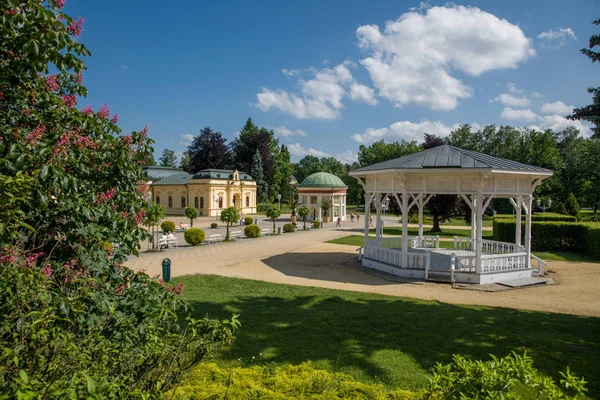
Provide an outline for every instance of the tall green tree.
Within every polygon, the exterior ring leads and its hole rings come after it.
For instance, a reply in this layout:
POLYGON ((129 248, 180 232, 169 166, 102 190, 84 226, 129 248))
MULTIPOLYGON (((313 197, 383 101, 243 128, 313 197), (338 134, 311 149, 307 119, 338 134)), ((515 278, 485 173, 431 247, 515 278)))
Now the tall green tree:
POLYGON ((264 201, 268 198, 268 184, 264 176, 264 172, 262 162, 262 158, 260 152, 256 152, 255 154, 251 171, 251 175, 256 182, 257 188, 257 197, 259 202, 264 201))
POLYGON ((417 152, 423 149, 419 146, 416 141, 408 142, 404 140, 400 142, 384 143, 386 141, 382 140, 369 145, 371 146, 360 145, 358 155, 358 162, 361 168, 362 167, 397 158, 417 152))
POLYGON ((267 184, 267 192, 265 200, 278 194, 281 176, 278 169, 277 163, 277 159, 280 149, 279 141, 275 136, 274 132, 265 128, 259 128, 249 117, 244 126, 231 146, 235 167, 242 171, 249 171, 253 168, 254 156, 258 151, 261 156, 264 178, 267 184))
POLYGON ((290 154, 288 149, 286 145, 281 145, 281 147, 277 161, 279 174, 280 174, 279 182, 279 190, 282 197, 282 201, 289 203, 292 199, 294 194, 293 191, 293 185, 290 183, 293 171, 293 166, 290 159, 290 154))
MULTIPOLYGON (((566 118, 576 120, 585 120, 593 124, 594 124, 593 135, 594 138, 600 139, 600 87, 591 87, 587 89, 588 93, 592 94, 592 104, 582 107, 574 109, 572 114, 566 118)), ((585 48, 581 49, 581 53, 587 56, 593 62, 600 61, 600 51, 592 50, 600 45, 600 34, 595 34, 590 37, 589 44, 589 48, 585 48)), ((592 22, 595 25, 600 25, 600 18, 592 22)))
POLYGON ((214 131, 208 126, 200 130, 200 134, 194 138, 185 153, 189 158, 189 162, 186 171, 190 173, 196 173, 201 170, 208 169, 227 169, 231 168, 231 151, 221 133, 214 131))
POLYGON ((159 160, 160 164, 160 166, 165 167, 170 167, 175 168, 177 163, 177 159, 174 151, 167 148, 165 150, 164 148, 162 155, 159 160))

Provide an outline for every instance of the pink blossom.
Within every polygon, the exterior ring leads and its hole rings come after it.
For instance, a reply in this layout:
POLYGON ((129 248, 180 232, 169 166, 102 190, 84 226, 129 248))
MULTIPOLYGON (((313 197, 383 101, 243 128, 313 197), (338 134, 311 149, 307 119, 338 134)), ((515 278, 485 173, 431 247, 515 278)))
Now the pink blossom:
POLYGON ((63 134, 59 139, 59 140, 53 147, 53 151, 54 155, 58 156, 61 155, 66 155, 67 150, 69 143, 69 136, 67 133, 63 133, 63 134))
POLYGON ((64 7, 66 0, 55 0, 55 4, 58 9, 62 9, 64 7))
POLYGON ((111 120, 114 124, 117 124, 119 120, 119 116, 118 114, 114 114, 111 120))
POLYGON ((103 104, 105 105, 101 106, 97 113, 97 114, 100 118, 105 119, 110 115, 110 109, 107 104, 103 104))
POLYGON ((41 139, 46 129, 46 127, 44 126, 40 126, 35 128, 27 135, 25 141, 34 146, 38 144, 40 139, 41 139))
POLYGON ((112 189, 100 194, 97 199, 98 202, 101 203, 105 203, 111 199, 116 195, 116 189, 112 188, 112 189))
POLYGON ((42 252, 38 252, 40 253, 34 253, 28 256, 26 259, 27 266, 31 268, 31 267, 35 266, 36 263, 39 257, 40 257, 45 254, 42 252))
POLYGON ((144 215, 145 215, 145 211, 144 209, 140 209, 137 214, 133 217, 135 224, 138 225, 142 223, 144 215))
POLYGON ((75 95, 71 94, 70 95, 66 95, 62 97, 62 100, 65 104, 66 105, 71 108, 75 106, 77 104, 77 100, 75 95))
POLYGON ((92 105, 89 105, 85 107, 80 111, 85 115, 90 115, 94 112, 93 111, 92 105))
POLYGON ((45 277, 48 279, 51 277, 53 271, 52 268, 48 267, 44 267, 43 269, 42 267, 42 271, 45 277))
POLYGON ((133 141, 132 137, 130 136, 124 136, 121 138, 121 142, 124 144, 128 145, 132 143, 133 141))
POLYGON ((129 217, 129 213, 126 211, 122 211, 124 212, 120 212, 121 217, 125 219, 128 219, 129 217))
POLYGON ((55 91, 59 90, 59 86, 56 80, 56 75, 51 75, 46 78, 46 83, 48 87, 51 91, 55 91))
POLYGON ((147 132, 148 132, 147 126, 146 126, 138 133, 142 136, 145 137, 147 136, 147 132))
POLYGON ((80 35, 83 28, 83 24, 85 23, 85 19, 82 17, 78 17, 77 21, 75 21, 71 22, 71 23, 67 29, 68 33, 71 34, 75 36, 79 36, 80 35))
POLYGON ((77 73, 75 76, 75 79, 77 83, 81 84, 83 80, 83 75, 81 73, 77 73))
POLYGON ((149 185, 147 184, 142 184, 138 186, 138 189, 141 194, 147 194, 149 190, 149 185))
POLYGON ((6 246, 3 250, 3 252, 7 253, 6 255, 0 256, 0 263, 5 262, 12 263, 16 263, 18 258, 17 257, 18 253, 16 249, 12 248, 9 252, 9 250, 6 246))
POLYGON ((13 15, 17 13, 18 11, 18 9, 14 8, 16 9, 12 9, 4 10, 4 14, 7 15, 11 15, 11 14, 13 15))

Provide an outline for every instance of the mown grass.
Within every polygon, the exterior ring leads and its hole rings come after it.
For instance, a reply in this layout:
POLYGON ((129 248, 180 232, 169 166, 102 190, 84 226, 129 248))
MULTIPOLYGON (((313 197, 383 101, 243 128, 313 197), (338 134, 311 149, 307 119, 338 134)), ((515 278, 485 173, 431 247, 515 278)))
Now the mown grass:
POLYGON ((384 383, 388 388, 419 389, 427 383, 430 369, 438 362, 450 362, 454 353, 480 359, 488 359, 490 353, 502 357, 511 351, 526 352, 534 358, 536 367, 556 379, 560 378, 559 372, 569 366, 573 372, 587 378, 590 398, 600 397, 600 386, 597 372, 600 361, 600 345, 598 338, 600 319, 587 317, 486 307, 451 305, 439 302, 309 287, 285 285, 223 277, 197 275, 176 279, 185 283, 184 299, 191 303, 196 317, 228 318, 233 314, 240 314, 241 328, 233 345, 218 355, 219 363, 237 363, 240 358, 246 363, 263 362, 278 365, 313 360, 318 368, 349 373, 361 381, 384 383))

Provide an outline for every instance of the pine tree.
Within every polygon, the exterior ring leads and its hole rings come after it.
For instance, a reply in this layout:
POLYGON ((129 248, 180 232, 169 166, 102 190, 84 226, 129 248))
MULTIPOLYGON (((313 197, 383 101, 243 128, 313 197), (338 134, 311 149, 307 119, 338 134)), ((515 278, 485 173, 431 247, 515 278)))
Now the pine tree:
POLYGON ((256 152, 253 159, 251 176, 255 179, 257 187, 257 197, 259 202, 266 200, 268 197, 268 185, 265 179, 264 174, 262 162, 262 158, 260 152, 256 152))
POLYGON ((176 167, 177 157, 176 159, 175 153, 174 151, 167 148, 163 151, 162 155, 159 160, 160 162, 160 166, 167 167, 172 167, 172 168, 176 167))

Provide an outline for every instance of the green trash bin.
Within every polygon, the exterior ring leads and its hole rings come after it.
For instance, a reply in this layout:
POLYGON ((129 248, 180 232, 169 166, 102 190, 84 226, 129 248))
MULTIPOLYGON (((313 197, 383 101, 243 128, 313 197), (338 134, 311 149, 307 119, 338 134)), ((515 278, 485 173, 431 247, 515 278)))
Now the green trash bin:
POLYGON ((168 282, 171 280, 171 261, 169 258, 165 258, 162 262, 162 271, 163 281, 168 282))

